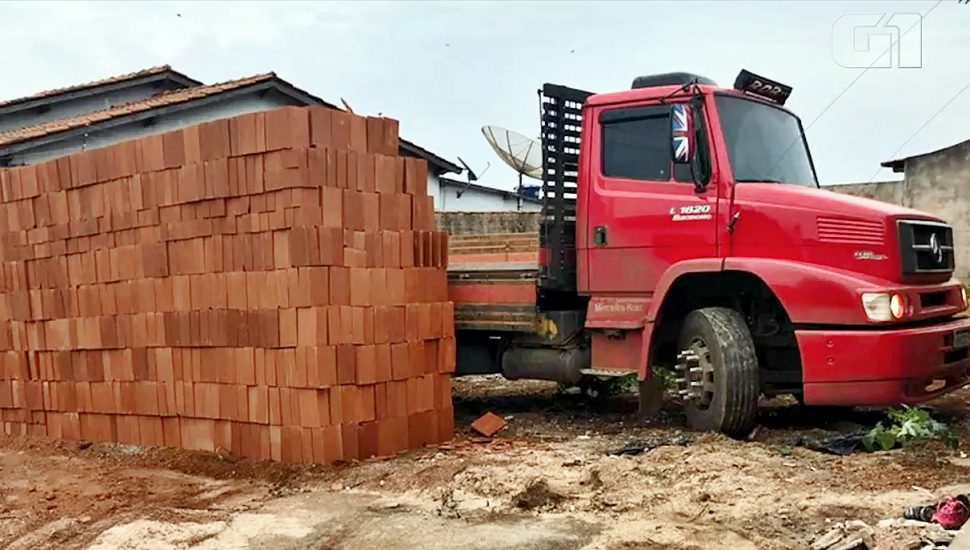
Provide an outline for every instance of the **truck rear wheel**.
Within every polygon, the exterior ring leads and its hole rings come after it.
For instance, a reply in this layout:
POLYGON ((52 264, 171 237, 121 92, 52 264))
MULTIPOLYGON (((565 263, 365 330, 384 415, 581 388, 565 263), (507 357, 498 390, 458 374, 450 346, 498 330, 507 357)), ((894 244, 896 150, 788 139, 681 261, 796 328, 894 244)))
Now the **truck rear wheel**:
POLYGON ((682 394, 688 398, 685 409, 688 427, 698 430, 722 432, 733 437, 745 437, 755 426, 759 396, 758 363, 754 345, 748 328, 740 313, 732 309, 720 307, 711 307, 691 311, 682 325, 679 341, 680 356, 678 363, 682 394))

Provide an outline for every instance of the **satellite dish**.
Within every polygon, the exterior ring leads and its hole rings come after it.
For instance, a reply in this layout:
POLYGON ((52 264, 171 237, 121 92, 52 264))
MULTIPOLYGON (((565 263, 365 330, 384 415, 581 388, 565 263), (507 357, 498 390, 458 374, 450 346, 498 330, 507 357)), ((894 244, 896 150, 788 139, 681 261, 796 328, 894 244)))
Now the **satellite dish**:
POLYGON ((483 126, 482 131, 486 139, 498 156, 506 163, 520 174, 520 181, 522 175, 535 179, 542 180, 542 163, 541 146, 538 141, 512 131, 503 128, 492 126, 483 126))
POLYGON ((459 161, 465 169, 467 173, 467 178, 469 182, 477 181, 478 177, 471 167, 460 157, 457 157, 459 161))

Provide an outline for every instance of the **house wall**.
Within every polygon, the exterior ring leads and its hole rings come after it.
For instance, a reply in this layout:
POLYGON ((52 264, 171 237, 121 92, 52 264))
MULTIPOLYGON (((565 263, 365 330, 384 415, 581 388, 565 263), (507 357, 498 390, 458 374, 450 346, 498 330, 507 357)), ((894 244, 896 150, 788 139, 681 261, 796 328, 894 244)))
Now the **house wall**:
POLYGON ((94 95, 44 104, 51 109, 45 112, 38 112, 36 106, 17 110, 6 113, 0 112, 0 132, 4 132, 51 121, 63 119, 109 108, 113 106, 147 99, 160 92, 177 88, 177 84, 169 80, 157 80, 155 81, 122 88, 94 95))
MULTIPOLYGON (((511 194, 504 196, 499 194, 483 192, 475 189, 469 189, 463 190, 452 185, 436 185, 437 191, 435 195, 436 211, 486 212, 509 211, 513 212, 520 211, 528 212, 541 210, 541 205, 533 202, 519 200, 511 194)), ((429 193, 432 188, 429 184, 429 193)))
POLYGON ((428 194, 434 198, 435 211, 439 211, 443 209, 441 207, 442 201, 440 194, 441 185, 439 177, 440 176, 434 175, 430 169, 428 172, 428 194))
POLYGON ((829 187, 835 191, 872 198, 920 210, 939 217, 951 225, 954 231, 956 270, 954 275, 966 282, 970 282, 970 140, 947 149, 906 160, 904 181, 895 183, 842 185, 829 187))
POLYGON ((298 105, 298 102, 280 94, 267 94, 261 97, 256 93, 236 96, 200 106, 156 116, 150 126, 146 126, 142 121, 128 123, 92 133, 36 146, 22 152, 14 154, 11 165, 31 164, 89 149, 97 148, 132 139, 211 121, 288 105, 298 105))

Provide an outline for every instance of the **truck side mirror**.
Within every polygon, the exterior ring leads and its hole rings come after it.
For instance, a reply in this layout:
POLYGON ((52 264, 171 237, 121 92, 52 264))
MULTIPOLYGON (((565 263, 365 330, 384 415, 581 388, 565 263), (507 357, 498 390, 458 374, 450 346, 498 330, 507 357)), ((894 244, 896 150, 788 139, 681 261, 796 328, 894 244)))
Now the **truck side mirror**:
POLYGON ((687 104, 674 104, 671 108, 671 146, 673 161, 676 164, 690 164, 694 152, 693 133, 694 125, 692 112, 687 104))

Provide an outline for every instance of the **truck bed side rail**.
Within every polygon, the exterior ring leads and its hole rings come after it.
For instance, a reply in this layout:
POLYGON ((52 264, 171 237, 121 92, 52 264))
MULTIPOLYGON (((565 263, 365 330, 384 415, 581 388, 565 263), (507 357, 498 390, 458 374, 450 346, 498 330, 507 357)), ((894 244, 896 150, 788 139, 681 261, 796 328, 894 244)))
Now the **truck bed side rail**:
POLYGON ((543 195, 540 225, 540 261, 539 284, 541 295, 552 296, 562 293, 575 294, 577 281, 576 276, 576 218, 578 165, 581 134, 582 104, 593 93, 548 83, 539 92, 541 107, 541 142, 543 158, 543 195))

